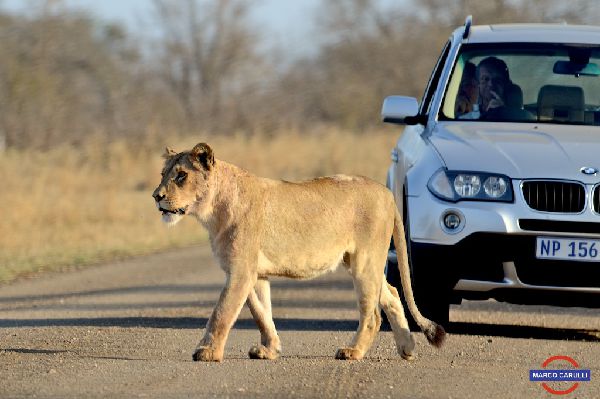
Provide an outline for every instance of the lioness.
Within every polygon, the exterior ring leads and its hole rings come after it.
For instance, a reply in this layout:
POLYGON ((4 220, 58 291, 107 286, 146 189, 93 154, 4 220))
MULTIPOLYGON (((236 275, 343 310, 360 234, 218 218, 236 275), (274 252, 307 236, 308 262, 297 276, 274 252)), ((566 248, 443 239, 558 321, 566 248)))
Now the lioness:
POLYGON ((384 270, 391 235, 397 248, 403 290, 411 313, 431 344, 440 347, 445 335, 443 328, 421 315, 414 301, 410 280, 402 222, 391 193, 383 186, 366 178, 340 175, 320 178, 298 183, 261 178, 231 164, 214 158, 213 151, 206 143, 199 143, 190 151, 177 153, 167 148, 161 182, 152 194, 165 223, 173 225, 186 215, 195 216, 208 230, 213 252, 227 276, 225 286, 207 324, 205 333, 193 355, 195 361, 222 361, 228 333, 246 302, 260 330, 262 342, 249 350, 249 357, 257 359, 276 359, 282 350, 272 317, 269 276, 282 276, 299 279, 313 278, 343 265, 352 277, 358 298, 360 317, 358 330, 350 344, 336 352, 336 359, 361 359, 371 346, 381 324, 380 305, 390 321, 399 354, 406 359, 412 359, 415 345, 396 289, 385 281, 384 270))

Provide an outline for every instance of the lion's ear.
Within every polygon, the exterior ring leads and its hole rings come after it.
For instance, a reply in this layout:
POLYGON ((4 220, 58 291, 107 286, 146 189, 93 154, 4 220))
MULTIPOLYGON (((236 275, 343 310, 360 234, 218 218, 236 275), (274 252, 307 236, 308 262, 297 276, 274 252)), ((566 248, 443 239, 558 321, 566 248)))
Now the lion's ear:
POLYGON ((178 154, 177 153, 177 152, 172 149, 173 148, 167 147, 165 149, 165 153, 163 154, 163 158, 165 159, 169 159, 178 154))
POLYGON ((203 168, 207 170, 211 170, 214 165, 214 156, 213 151, 209 145, 205 143, 198 143, 192 150, 190 154, 190 158, 193 165, 199 169, 203 168))

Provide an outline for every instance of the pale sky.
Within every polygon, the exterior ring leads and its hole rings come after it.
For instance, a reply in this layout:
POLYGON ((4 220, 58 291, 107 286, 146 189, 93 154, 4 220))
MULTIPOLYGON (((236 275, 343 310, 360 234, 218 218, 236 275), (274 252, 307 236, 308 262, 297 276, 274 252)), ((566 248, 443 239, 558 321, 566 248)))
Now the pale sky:
MULTIPOLYGON (((284 46, 289 50, 293 50, 299 44, 306 43, 306 39, 314 29, 314 11, 321 0, 258 0, 257 5, 253 11, 253 15, 259 27, 264 27, 263 33, 275 46, 284 46)), ((133 34, 147 28, 139 17, 141 15, 147 21, 152 5, 150 0, 65 0, 64 3, 73 8, 84 10, 106 21, 118 21, 127 27, 133 34)), ((37 0, 0 0, 0 9, 12 11, 23 11, 35 4, 37 0)))

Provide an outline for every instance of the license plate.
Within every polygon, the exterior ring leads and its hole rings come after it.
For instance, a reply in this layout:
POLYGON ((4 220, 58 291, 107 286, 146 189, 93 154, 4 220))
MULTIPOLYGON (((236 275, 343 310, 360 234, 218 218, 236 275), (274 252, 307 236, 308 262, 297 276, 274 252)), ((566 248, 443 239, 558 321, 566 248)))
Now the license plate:
POLYGON ((577 261, 600 261, 600 240, 586 239, 556 238, 550 237, 537 237, 536 248, 536 258, 541 259, 551 259, 577 261))

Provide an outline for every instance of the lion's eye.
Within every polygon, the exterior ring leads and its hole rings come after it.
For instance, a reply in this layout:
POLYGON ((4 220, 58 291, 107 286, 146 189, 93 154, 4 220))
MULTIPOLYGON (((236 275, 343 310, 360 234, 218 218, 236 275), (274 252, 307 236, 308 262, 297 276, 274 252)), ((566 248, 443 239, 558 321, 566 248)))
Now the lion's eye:
POLYGON ((175 179, 175 181, 179 184, 183 183, 187 177, 187 173, 183 171, 179 171, 175 179))

